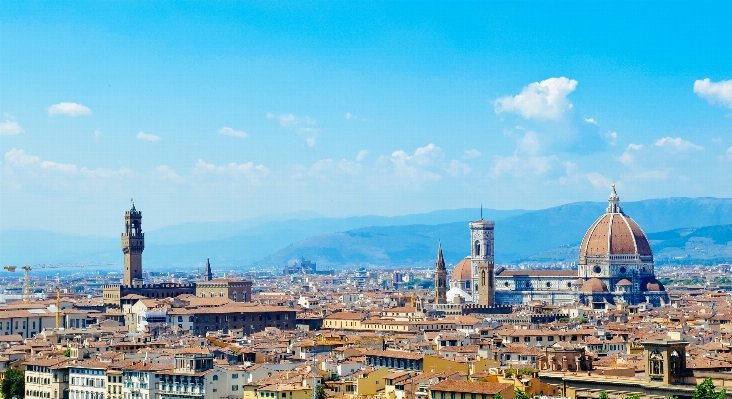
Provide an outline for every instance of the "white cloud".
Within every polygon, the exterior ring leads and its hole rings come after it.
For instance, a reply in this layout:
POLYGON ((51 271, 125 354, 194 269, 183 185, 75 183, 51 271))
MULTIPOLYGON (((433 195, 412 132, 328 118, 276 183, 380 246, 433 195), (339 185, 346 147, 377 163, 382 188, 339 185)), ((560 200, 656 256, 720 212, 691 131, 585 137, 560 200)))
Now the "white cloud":
POLYGON ((284 129, 285 128, 295 130, 299 136, 305 138, 306 144, 310 147, 314 147, 321 131, 319 128, 313 127, 301 127, 303 124, 312 126, 317 123, 314 118, 307 116, 300 118, 292 114, 281 114, 277 116, 271 113, 267 113, 267 118, 272 119, 276 118, 284 129))
POLYGON ((593 118, 584 118, 584 121, 591 124, 598 125, 597 121, 593 118))
POLYGON ((586 177, 595 188, 608 188, 608 189, 612 186, 613 182, 611 179, 600 174, 595 172, 586 173, 586 177))
POLYGON ((4 157, 6 165, 12 168, 33 171, 42 171, 59 172, 66 175, 93 178, 105 178, 125 176, 131 176, 132 172, 128 169, 124 168, 117 170, 113 170, 101 168, 97 169, 90 169, 86 167, 79 168, 78 165, 62 163, 46 160, 41 160, 39 156, 29 155, 23 150, 14 148, 7 152, 4 157))
POLYGON ((24 168, 39 167, 46 170, 58 171, 64 173, 75 173, 78 169, 76 165, 59 163, 51 161, 41 161, 40 157, 26 154, 24 150, 19 150, 15 148, 7 152, 4 157, 6 164, 12 167, 24 168))
POLYGON ((25 132, 16 121, 7 120, 4 122, 0 123, 0 135, 15 135, 25 132))
POLYGON ((93 112, 87 107, 83 105, 76 103, 66 102, 62 102, 51 106, 47 110, 49 116, 58 115, 67 115, 73 117, 83 115, 89 115, 93 112))
POLYGON ((369 152, 368 150, 362 150, 360 151, 359 151, 356 157, 357 162, 358 161, 362 161, 368 156, 369 152))
POLYGON ((151 141, 158 141, 162 139, 158 136, 154 134, 148 134, 141 131, 135 136, 140 140, 151 141))
POLYGON ((333 174, 342 175, 355 175, 361 172, 362 166, 357 163, 349 161, 344 158, 338 161, 334 161, 333 159, 325 159, 316 161, 308 172, 309 176, 314 177, 325 178, 329 175, 333 174))
POLYGON ((634 162, 634 157, 631 151, 635 152, 639 151, 643 149, 643 145, 638 144, 634 144, 630 143, 626 148, 622 155, 619 156, 618 159, 621 163, 627 166, 632 166, 634 162))
POLYGON ((732 147, 729 147, 726 151, 726 157, 728 160, 732 160, 732 147))
POLYGON ((702 147, 694 144, 686 140, 684 140, 679 137, 675 138, 669 137, 665 137, 656 141, 654 144, 659 147, 665 148, 673 152, 685 152, 694 150, 695 151, 702 151, 705 149, 702 147))
POLYGON ((532 131, 527 131, 521 139, 517 143, 517 153, 525 153, 531 155, 537 155, 540 149, 540 145, 538 137, 536 133, 532 131))
POLYGON ((613 146, 616 144, 617 140, 617 132, 611 131, 609 131, 604 135, 606 140, 609 145, 613 146))
POLYGON ((449 165, 445 170, 452 176, 458 176, 465 175, 469 174, 472 170, 470 166, 457 160, 452 160, 449 165))
POLYGON ((468 149, 470 150, 465 150, 463 155, 463 159, 472 159, 481 157, 482 153, 476 149, 468 149))
POLYGON ((570 93, 575 90, 578 82, 564 77, 551 78, 538 82, 534 82, 523 88, 522 92, 515 96, 507 96, 496 99, 493 103, 496 113, 507 112, 515 112, 527 119, 559 119, 563 115, 565 111, 572 109, 573 105, 567 98, 570 93))
POLYGON ((713 82, 708 78, 701 80, 696 80, 694 83, 693 92, 705 99, 711 104, 718 103, 728 108, 732 108, 732 80, 713 82))
POLYGON ((441 148, 431 143, 426 146, 417 148, 414 154, 410 156, 404 151, 400 150, 393 152, 391 158, 393 162, 401 164, 409 164, 419 166, 433 165, 438 160, 442 158, 443 154, 441 148))
POLYGON ((345 119, 349 120, 356 119, 357 119, 357 117, 349 112, 348 111, 345 115, 345 119))
POLYGON ((36 156, 27 155, 24 150, 20 150, 13 148, 4 155, 5 163, 11 166, 27 167, 35 164, 40 164, 40 158, 36 156))
POLYGON ((442 163, 440 161, 444 156, 440 148, 431 143, 426 146, 417 148, 412 156, 403 150, 398 150, 393 152, 390 157, 383 156, 378 158, 376 162, 377 169, 380 169, 384 173, 392 173, 398 183, 404 185, 410 185, 414 186, 421 182, 437 181, 442 179, 441 175, 428 169, 437 166, 442 163))
POLYGON ((199 159, 194 166, 193 173, 199 175, 213 173, 217 175, 228 176, 234 179, 238 179, 243 177, 253 183, 258 183, 271 172, 263 164, 255 165, 252 161, 242 164, 238 164, 233 162, 226 165, 218 165, 206 163, 203 159, 199 159))
POLYGON ((295 115, 291 114, 282 114, 277 117, 277 118, 281 126, 287 128, 295 126, 299 123, 297 118, 295 115))
POLYGON ((177 174, 174 169, 171 168, 167 165, 160 165, 155 168, 155 172, 158 177, 162 180, 169 180, 179 182, 184 180, 177 174))
POLYGON ((94 133, 94 137, 97 138, 102 137, 103 135, 101 131, 97 130, 95 130, 94 133))
POLYGON ((223 135, 240 138, 247 138, 248 134, 243 131, 236 130, 229 127, 223 127, 217 131, 219 135, 223 135))
POLYGON ((491 176, 494 178, 499 178, 504 175, 509 175, 516 178, 531 175, 542 175, 551 170, 553 166, 559 159, 555 156, 520 156, 515 154, 507 157, 499 156, 494 156, 494 165, 491 169, 491 176))

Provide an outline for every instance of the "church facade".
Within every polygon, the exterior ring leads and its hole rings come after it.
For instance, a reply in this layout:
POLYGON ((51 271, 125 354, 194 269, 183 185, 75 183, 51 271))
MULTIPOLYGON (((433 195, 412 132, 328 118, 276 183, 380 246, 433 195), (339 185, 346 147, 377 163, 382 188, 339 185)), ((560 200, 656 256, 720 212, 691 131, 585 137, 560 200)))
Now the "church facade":
POLYGON ((471 239, 471 254, 456 265, 449 281, 449 289, 444 295, 444 302, 448 304, 470 303, 486 306, 517 304, 539 301, 558 305, 578 303, 597 309, 610 309, 618 305, 634 305, 645 301, 659 307, 668 303, 668 296, 662 284, 655 278, 652 249, 645 234, 637 223, 622 211, 619 198, 613 185, 606 211, 590 226, 581 242, 577 270, 512 270, 494 266, 494 223, 482 219, 470 223, 471 239))

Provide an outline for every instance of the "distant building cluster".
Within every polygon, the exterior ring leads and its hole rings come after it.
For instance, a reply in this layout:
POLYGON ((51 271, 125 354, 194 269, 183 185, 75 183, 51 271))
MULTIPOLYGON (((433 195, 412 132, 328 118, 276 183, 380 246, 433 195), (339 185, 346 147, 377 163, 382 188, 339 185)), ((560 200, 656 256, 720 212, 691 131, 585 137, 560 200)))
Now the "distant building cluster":
MULTIPOLYGON (((438 247, 434 270, 368 268, 322 273, 304 257, 290 273, 279 269, 227 273, 228 278, 216 278, 207 259, 203 272, 144 272, 141 259, 145 243, 141 214, 134 206, 126 213, 123 239, 124 273, 109 276, 73 274, 55 281, 33 276, 27 284, 34 293, 23 300, 0 302, 0 379, 8 378, 19 391, 13 396, 29 399, 478 399, 558 399, 693 398, 698 387, 715 390, 732 385, 732 285, 726 280, 730 266, 655 269, 650 242, 637 224, 623 212, 614 188, 606 211, 590 226, 581 243, 577 271, 517 270, 494 264, 494 239, 501 225, 481 219, 470 223, 469 256, 448 271, 441 243, 438 247), (423 288, 415 282, 434 281, 434 288, 423 288)), ((0 293, 17 292, 22 284, 17 278, 1 276, 0 293)))

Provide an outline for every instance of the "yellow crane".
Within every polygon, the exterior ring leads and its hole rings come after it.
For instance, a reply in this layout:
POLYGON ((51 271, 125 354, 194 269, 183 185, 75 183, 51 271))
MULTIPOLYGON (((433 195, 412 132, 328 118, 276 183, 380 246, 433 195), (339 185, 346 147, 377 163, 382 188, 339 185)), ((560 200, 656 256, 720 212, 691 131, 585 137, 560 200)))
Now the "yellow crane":
POLYGON ((75 267, 79 267, 83 268, 89 266, 115 265, 117 263, 115 262, 97 263, 92 262, 88 263, 59 264, 43 264, 19 266, 5 266, 4 269, 11 272, 15 272, 20 267, 24 272, 23 297, 23 302, 28 302, 30 299, 30 272, 33 268, 37 269, 42 268, 54 268, 75 267))

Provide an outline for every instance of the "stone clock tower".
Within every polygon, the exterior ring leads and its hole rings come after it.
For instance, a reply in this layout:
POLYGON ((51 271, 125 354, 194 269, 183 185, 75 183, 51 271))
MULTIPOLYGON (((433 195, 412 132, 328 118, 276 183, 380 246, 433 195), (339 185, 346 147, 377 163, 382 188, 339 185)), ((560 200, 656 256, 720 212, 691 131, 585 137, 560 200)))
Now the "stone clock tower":
POLYGON ((483 306, 494 306, 494 285, 494 222, 482 219, 470 223, 471 239, 471 260, 472 272, 473 302, 483 306))
POLYGON ((142 266, 142 253, 144 250, 144 234, 141 228, 141 212, 137 211, 133 202, 131 210, 125 213, 125 231, 122 235, 121 242, 125 265, 123 285, 130 287, 138 287, 143 285, 142 266))

